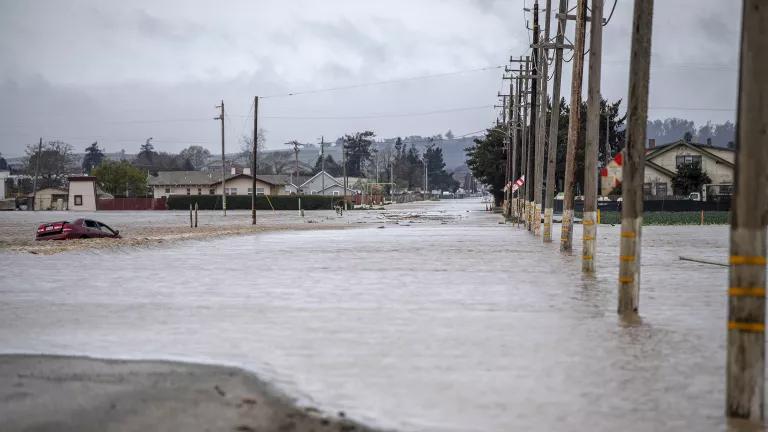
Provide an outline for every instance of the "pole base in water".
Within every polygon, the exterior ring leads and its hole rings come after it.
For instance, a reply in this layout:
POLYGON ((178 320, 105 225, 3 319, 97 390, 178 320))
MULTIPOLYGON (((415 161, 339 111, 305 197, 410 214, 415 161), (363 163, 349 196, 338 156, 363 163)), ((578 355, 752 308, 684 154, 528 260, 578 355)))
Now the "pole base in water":
POLYGON ((595 269, 597 224, 597 213, 593 211, 591 212, 584 212, 582 221, 583 231, 582 271, 586 273, 594 273, 595 269))
POLYGON ((618 314, 633 313, 638 312, 639 302, 640 264, 640 253, 642 217, 635 218, 626 218, 622 219, 620 238, 619 289, 618 304, 618 314))
POLYGON ((573 209, 564 209, 562 219, 561 235, 561 239, 560 248, 561 252, 572 252, 572 233, 574 212, 573 209))
POLYGON ((553 212, 553 208, 546 208, 544 211, 544 215, 543 238, 543 242, 547 243, 552 242, 552 232, 553 212))

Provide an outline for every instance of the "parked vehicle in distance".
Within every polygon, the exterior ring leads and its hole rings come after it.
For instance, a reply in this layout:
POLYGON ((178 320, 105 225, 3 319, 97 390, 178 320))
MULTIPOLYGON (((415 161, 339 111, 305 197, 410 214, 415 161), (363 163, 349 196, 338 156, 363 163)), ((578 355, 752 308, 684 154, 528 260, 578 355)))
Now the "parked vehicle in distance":
POLYGON ((35 240, 62 240, 77 239, 100 238, 120 238, 119 232, 100 222, 88 219, 77 219, 73 222, 63 221, 42 224, 37 228, 35 240))

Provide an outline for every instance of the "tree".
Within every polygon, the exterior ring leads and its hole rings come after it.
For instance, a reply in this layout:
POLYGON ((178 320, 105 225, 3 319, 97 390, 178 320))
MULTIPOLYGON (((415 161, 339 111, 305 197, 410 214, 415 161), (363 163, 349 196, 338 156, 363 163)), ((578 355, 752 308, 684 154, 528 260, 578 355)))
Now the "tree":
POLYGON ((26 174, 34 176, 39 159, 39 168, 38 172, 39 178, 37 185, 39 189, 51 187, 63 187, 67 176, 72 170, 72 164, 73 160, 72 151, 72 146, 62 141, 51 141, 46 143, 42 147, 42 151, 38 153, 38 144, 28 145, 25 152, 24 165, 26 174))
POLYGON ((96 178, 99 185, 103 190, 115 196, 145 196, 147 192, 147 176, 145 172, 135 167, 126 161, 104 161, 99 166, 94 169, 92 173, 96 178))
MULTIPOLYGON (((335 161, 331 155, 325 155, 325 171, 329 174, 334 177, 338 177, 343 175, 343 170, 340 164, 335 161)), ((318 173, 322 170, 323 162, 323 156, 319 156, 312 171, 312 176, 318 173)))
POLYGON ((180 157, 187 160, 190 164, 194 170, 198 170, 205 166, 206 163, 211 154, 209 150, 201 146, 197 145, 193 145, 188 147, 180 152, 180 157))
POLYGON ((452 130, 449 129, 444 135, 447 140, 451 140, 454 139, 454 135, 452 131, 452 130))
POLYGON ((9 168, 6 159, 2 157, 2 155, 0 152, 0 170, 9 170, 9 168))
POLYGON ((711 179, 702 169, 699 163, 688 163, 679 166, 675 175, 672 179, 672 185, 675 195, 686 196, 692 192, 699 192, 704 184, 711 183, 711 179))
POLYGON ((345 135, 342 140, 347 156, 346 162, 347 168, 347 175, 351 177, 358 177, 362 176, 363 170, 366 162, 370 161, 371 157, 371 146, 373 142, 372 138, 376 135, 371 131, 365 131, 363 132, 357 132, 351 135, 345 135))
POLYGON ((451 174, 445 171, 445 164, 443 158, 442 148, 434 146, 429 146, 425 152, 424 157, 427 161, 428 179, 428 188, 433 189, 444 190, 453 192, 458 188, 460 183, 453 178, 451 174))
MULTIPOLYGON (((253 140, 252 136, 243 135, 241 138, 241 145, 239 157, 247 161, 248 166, 252 166, 253 162, 253 140)), ((257 132, 257 149, 260 155, 262 155, 265 148, 266 138, 266 130, 259 128, 257 132)), ((261 167, 261 163, 259 161, 259 168, 261 167)), ((257 170, 261 172, 261 169, 257 170)))
POLYGON ((503 198, 503 191, 505 178, 506 160, 504 145, 504 132, 495 128, 487 130, 484 137, 474 139, 474 145, 465 149, 467 156, 467 164, 474 177, 482 183, 487 185, 497 204, 500 204, 503 198))
POLYGON ((104 154, 102 150, 98 147, 98 143, 94 141, 90 146, 86 148, 84 158, 82 164, 82 168, 84 173, 90 174, 94 168, 98 166, 102 162, 104 158, 104 154))
MULTIPOLYGON (((619 113, 621 99, 611 103, 601 98, 600 107, 600 118, 598 155, 599 161, 607 162, 623 148, 625 141, 625 130, 624 123, 627 115, 619 113), (610 139, 608 141, 610 154, 606 154, 605 142, 606 136, 606 120, 607 119, 610 139)), ((564 184, 569 116, 571 107, 565 103, 565 99, 560 100, 560 116, 558 136, 558 151, 556 159, 555 186, 564 184)), ((584 152, 586 141, 586 124, 587 114, 586 101, 581 106, 580 138, 576 150, 575 185, 577 191, 583 190, 584 168, 584 152)), ((598 177, 598 172, 593 174, 598 177)))

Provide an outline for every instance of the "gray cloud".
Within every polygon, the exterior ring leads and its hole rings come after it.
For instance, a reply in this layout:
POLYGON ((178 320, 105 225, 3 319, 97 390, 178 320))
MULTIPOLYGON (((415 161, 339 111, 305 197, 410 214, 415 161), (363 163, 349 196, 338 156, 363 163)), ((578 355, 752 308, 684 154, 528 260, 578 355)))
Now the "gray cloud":
MULTIPOLYGON (((167 151, 176 151, 192 143, 218 148, 218 129, 213 108, 222 98, 228 107, 227 140, 234 149, 241 134, 250 133, 248 115, 252 97, 378 81, 503 64, 509 56, 524 53, 528 44, 521 2, 485 0, 397 0, 363 2, 352 0, 233 1, 223 5, 200 1, 142 0, 123 2, 33 0, 0 4, 0 153, 21 155, 24 146, 40 136, 64 138, 80 148, 97 139, 109 150, 134 150, 150 135, 167 151)), ((277 147, 291 139, 313 141, 321 135, 332 137, 363 128, 373 129, 381 136, 440 133, 450 129, 459 134, 481 129, 495 120, 492 108, 410 117, 367 119, 288 119, 276 117, 336 117, 425 112, 493 104, 502 85, 500 71, 495 70, 326 93, 263 100, 260 124, 268 130, 268 146, 277 147)), ((733 119, 734 112, 677 109, 681 107, 735 107, 736 71, 740 12, 733 2, 677 0, 656 2, 651 91, 651 117, 684 116, 699 122, 733 119)), ((620 0, 605 33, 603 94, 613 99, 626 97, 632 2, 620 0)), ((563 94, 568 95, 569 65, 565 66, 563 94)))

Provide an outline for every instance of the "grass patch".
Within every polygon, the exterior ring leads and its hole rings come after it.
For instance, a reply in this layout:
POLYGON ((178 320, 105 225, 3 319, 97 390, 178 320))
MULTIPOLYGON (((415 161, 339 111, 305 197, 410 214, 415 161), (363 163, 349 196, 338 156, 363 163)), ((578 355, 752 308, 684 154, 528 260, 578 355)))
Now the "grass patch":
MULTIPOLYGON (((645 212, 643 215, 643 225, 699 225, 701 222, 701 215, 699 211, 691 211, 687 212, 645 212)), ((729 211, 709 211, 704 213, 704 225, 721 225, 729 223, 729 211)), ((601 224, 620 224, 621 220, 621 212, 601 212, 601 224)))

